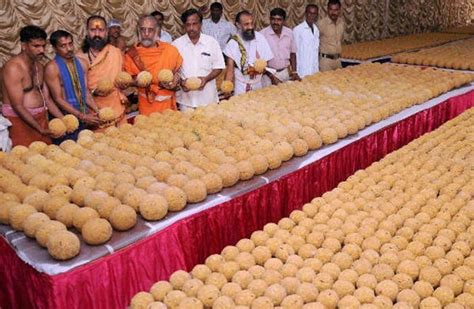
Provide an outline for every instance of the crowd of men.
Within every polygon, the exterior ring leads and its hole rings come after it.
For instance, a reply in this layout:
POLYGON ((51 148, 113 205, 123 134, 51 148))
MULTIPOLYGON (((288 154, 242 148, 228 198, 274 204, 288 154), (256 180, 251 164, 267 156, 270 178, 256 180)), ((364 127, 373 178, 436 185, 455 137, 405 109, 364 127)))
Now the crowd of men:
MULTIPOLYGON (((74 114, 80 121, 79 131, 85 128, 101 128, 98 110, 107 106, 113 109, 117 117, 116 126, 126 122, 127 89, 137 87, 139 113, 145 115, 170 109, 188 110, 219 101, 216 79, 221 73, 234 85, 234 95, 291 80, 297 81, 308 75, 342 67, 339 58, 344 29, 340 0, 328 0, 328 16, 318 20, 318 7, 313 4, 306 5, 305 20, 292 30, 285 25, 286 13, 283 8, 273 8, 270 13, 270 26, 256 32, 252 13, 244 10, 238 13, 234 24, 224 19, 222 3, 213 3, 210 8, 210 19, 203 19, 202 10, 189 9, 180 16, 186 34, 174 40, 162 27, 165 15, 157 11, 138 20, 138 43, 128 47, 126 40, 121 34, 121 23, 114 19, 107 22, 102 16, 90 16, 86 23, 86 36, 79 52, 75 52, 73 37, 69 32, 60 29, 50 34, 49 41, 55 52, 55 58, 44 66, 40 63, 45 54, 48 34, 38 26, 26 26, 20 31, 21 52, 6 63, 3 69, 2 91, 4 98, 2 114, 11 121, 10 136, 14 145, 28 145, 34 141, 52 142, 54 137, 48 129, 48 119, 59 118, 66 114, 74 114), (138 87, 138 78, 141 71, 149 71, 153 77, 152 83, 145 87, 138 87), (157 80, 158 73, 164 69, 172 70, 173 76, 172 81, 162 82, 157 80), (202 82, 197 90, 188 89, 186 80, 196 76, 202 82), (258 58, 267 61, 267 67, 262 74, 253 68, 258 58), (114 79, 124 70, 133 77, 133 82, 114 79), (113 86, 106 90, 99 86, 105 77, 114 81, 113 86)), ((68 137, 77 139, 77 132, 68 137)))

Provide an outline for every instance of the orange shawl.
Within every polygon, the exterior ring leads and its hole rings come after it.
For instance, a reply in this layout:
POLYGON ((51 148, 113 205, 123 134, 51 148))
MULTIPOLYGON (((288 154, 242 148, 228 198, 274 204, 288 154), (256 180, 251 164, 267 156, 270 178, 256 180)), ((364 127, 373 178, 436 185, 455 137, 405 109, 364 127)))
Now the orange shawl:
MULTIPOLYGON (((176 92, 161 88, 158 84, 157 77, 160 70, 165 69, 169 69, 175 72, 181 67, 182 62, 182 58, 177 49, 173 46, 164 42, 160 42, 158 46, 146 48, 139 45, 134 46, 138 52, 139 57, 145 66, 145 69, 153 75, 153 78, 150 90, 158 97, 164 98, 169 97, 168 99, 160 100, 156 100, 150 104, 146 96, 145 89, 141 88, 139 90, 139 112, 144 115, 148 115, 154 112, 161 112, 167 109, 171 109, 176 110, 176 92)), ((140 71, 131 56, 127 53, 124 58, 124 70, 133 76, 136 76, 140 71)))
MULTIPOLYGON (((121 50, 109 44, 104 47, 104 48, 96 57, 93 62, 89 67, 87 75, 87 86, 90 91, 97 87, 97 84, 101 79, 108 78, 114 83, 115 78, 121 71, 123 64, 123 58, 121 50)), ((116 88, 112 93, 105 97, 95 96, 94 100, 99 108, 110 107, 114 110, 117 116, 121 118, 120 124, 127 122, 124 116, 125 107, 122 103, 124 96, 119 89, 116 88)), ((80 54, 77 56, 88 60, 87 54, 80 54)))

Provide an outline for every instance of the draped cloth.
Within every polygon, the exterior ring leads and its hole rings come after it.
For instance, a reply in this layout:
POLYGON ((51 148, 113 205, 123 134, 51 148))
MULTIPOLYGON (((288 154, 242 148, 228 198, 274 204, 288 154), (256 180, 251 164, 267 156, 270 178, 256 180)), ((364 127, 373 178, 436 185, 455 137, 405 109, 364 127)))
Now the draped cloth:
MULTIPOLYGON (((12 124, 9 128, 9 132, 12 142, 12 146, 22 145, 25 146, 29 146, 32 142, 37 141, 42 141, 47 144, 51 144, 51 139, 48 137, 41 134, 37 131, 28 125, 23 119, 19 117, 10 105, 4 104, 2 108, 2 113, 12 124)), ((47 111, 45 107, 39 107, 37 108, 28 108, 28 110, 34 118, 42 128, 48 128, 48 115, 47 111)))
POLYGON ((82 113, 87 113, 87 88, 86 88, 84 71, 78 58, 74 57, 71 64, 66 63, 63 58, 56 54, 55 60, 58 67, 62 82, 65 96, 65 100, 74 108, 82 113))
POLYGON ((227 245, 235 244, 240 239, 246 237, 269 222, 276 222, 296 209, 301 209, 305 203, 331 189, 359 169, 363 169, 386 155, 425 133, 430 132, 474 105, 474 90, 464 94, 450 98, 389 125, 384 126, 367 136, 357 139, 341 148, 305 166, 214 207, 198 212, 140 240, 136 240, 131 244, 111 254, 61 274, 51 276, 37 271, 32 267, 21 260, 4 238, 0 237, 0 265, 6 265, 0 268, 0 308, 125 308, 130 305, 131 296, 140 291, 148 291, 154 282, 168 279, 173 272, 179 269, 191 270, 197 263, 203 263, 208 255, 220 252, 227 245))
MULTIPOLYGON (((65 99, 72 107, 84 114, 88 114, 87 97, 87 90, 84 70, 78 58, 74 57, 72 61, 67 63, 63 58, 56 54, 55 60, 58 67, 64 91, 65 99)), ((78 129, 61 137, 53 139, 54 144, 59 144, 66 140, 72 140, 76 141, 80 132, 86 128, 85 124, 81 122, 78 129)))
MULTIPOLYGON (((163 69, 168 69, 175 72, 181 67, 183 61, 177 49, 173 46, 164 42, 160 42, 157 46, 146 48, 136 44, 135 48, 142 63, 144 64, 146 71, 150 72, 153 76, 152 83, 148 89, 143 88, 139 88, 139 101, 138 106, 140 114, 148 115, 154 112, 161 112, 167 109, 176 110, 176 95, 175 91, 168 90, 159 86, 157 78, 159 72, 163 69), (147 91, 151 93, 152 100, 148 99, 147 91)), ((132 54, 129 51, 124 58, 124 70, 135 77, 141 71, 134 59, 132 54)))
MULTIPOLYGON (((240 55, 240 59, 238 62, 238 67, 239 67, 242 74, 247 74, 247 69, 249 68, 246 68, 247 62, 247 52, 243 42, 241 38, 236 34, 235 34, 231 36, 231 39, 237 42, 239 50, 240 55)), ((257 53, 257 52, 254 47, 252 51, 252 49, 249 51, 251 55, 257 53)), ((255 45, 251 45, 251 48, 256 46, 255 45)), ((237 58, 238 53, 236 51, 236 58, 237 58)), ((237 59, 235 59, 234 59, 236 63, 237 63, 237 59)))
MULTIPOLYGON (((118 74, 122 71, 123 61, 123 57, 120 49, 108 44, 97 55, 90 65, 87 75, 87 86, 90 91, 96 89, 98 82, 103 79, 108 78, 113 82, 118 74)), ((125 110, 125 106, 121 103, 125 98, 119 89, 115 88, 113 92, 107 96, 104 97, 95 95, 94 100, 99 109, 106 107, 109 107, 113 109, 117 117, 120 119, 119 124, 127 123, 124 116, 125 110)), ((87 54, 82 53, 77 56, 87 61, 89 61, 87 54)))

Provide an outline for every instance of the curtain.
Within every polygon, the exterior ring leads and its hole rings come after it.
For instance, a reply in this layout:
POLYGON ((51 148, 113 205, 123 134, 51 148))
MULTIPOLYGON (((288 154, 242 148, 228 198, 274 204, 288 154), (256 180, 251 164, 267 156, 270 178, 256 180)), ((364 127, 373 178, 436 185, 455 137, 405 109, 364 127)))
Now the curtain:
MULTIPOLYGON (((166 18, 164 28, 176 37, 183 32, 179 15, 186 9, 207 6, 214 1, 192 0, 173 0, 167 1, 145 0, 3 0, 0 3, 0 66, 4 64, 8 58, 20 52, 19 35, 20 28, 28 24, 34 24, 42 27, 49 33, 62 28, 74 34, 75 46, 80 46, 85 34, 85 20, 92 14, 102 15, 107 19, 116 18, 123 22, 123 35, 132 43, 136 38, 136 25, 138 17, 156 10, 163 12, 166 18)), ((346 43, 364 41, 423 31, 440 29, 465 23, 469 20, 474 6, 472 0, 343 0, 343 16, 347 24, 345 37, 346 43)), ((287 11, 287 25, 291 28, 304 20, 305 4, 314 3, 320 7, 320 16, 324 16, 327 0, 314 0, 310 1, 296 0, 223 0, 225 18, 232 21, 239 10, 246 9, 254 13, 257 31, 269 24, 269 11, 278 5, 287 11)), ((51 47, 49 46, 48 56, 52 55, 51 47)))

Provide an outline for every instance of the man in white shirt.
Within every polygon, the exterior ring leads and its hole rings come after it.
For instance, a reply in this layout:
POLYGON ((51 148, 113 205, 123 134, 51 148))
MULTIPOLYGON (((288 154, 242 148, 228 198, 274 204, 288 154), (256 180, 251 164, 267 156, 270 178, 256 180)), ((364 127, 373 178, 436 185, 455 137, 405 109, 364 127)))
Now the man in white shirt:
POLYGON ((305 12, 305 21, 298 25, 293 30, 293 34, 295 39, 297 51, 296 55, 297 65, 297 71, 299 76, 302 77, 319 72, 319 31, 316 23, 318 16, 318 7, 313 4, 307 4, 305 12))
POLYGON ((155 11, 150 14, 150 15, 154 17, 155 17, 156 20, 160 30, 158 34, 157 32, 157 40, 161 41, 162 42, 170 43, 171 44, 173 40, 172 36, 168 32, 163 29, 164 16, 161 12, 157 11, 155 11))
POLYGON ((227 44, 224 50, 225 57, 227 55, 227 67, 225 79, 234 82, 234 94, 237 95, 253 90, 258 89, 262 87, 262 74, 257 72, 253 67, 257 59, 262 59, 269 62, 274 56, 267 41, 263 35, 258 32, 255 32, 254 27, 253 17, 251 13, 245 10, 238 13, 236 17, 236 22, 238 30, 237 34, 232 36, 231 40, 227 44))
POLYGON ((210 12, 211 18, 207 19, 204 19, 202 27, 202 33, 206 34, 215 38, 219 43, 221 50, 224 50, 225 46, 232 35, 236 33, 236 27, 231 23, 226 20, 222 17, 223 11, 223 7, 221 3, 215 2, 210 5, 210 12))
POLYGON ((201 106, 205 106, 209 104, 218 102, 218 96, 215 78, 220 74, 225 67, 223 55, 218 43, 214 38, 205 34, 201 33, 202 21, 202 14, 195 9, 189 9, 182 14, 181 19, 185 28, 186 34, 176 39, 173 43, 180 53, 183 59, 183 63, 180 70, 182 80, 181 85, 181 89, 177 94, 177 99, 179 110, 184 110, 201 106), (191 77, 199 77, 201 80, 201 87, 197 90, 192 91, 186 88, 186 79, 191 77))
POLYGON ((264 87, 268 86, 272 84, 275 85, 290 80, 299 80, 299 77, 296 71, 296 47, 293 35, 292 30, 285 26, 284 25, 286 18, 286 12, 281 8, 273 8, 270 13, 270 25, 259 32, 264 35, 274 55, 274 58, 268 62, 268 67, 274 70, 273 74, 269 74, 262 77, 262 82, 264 87))

